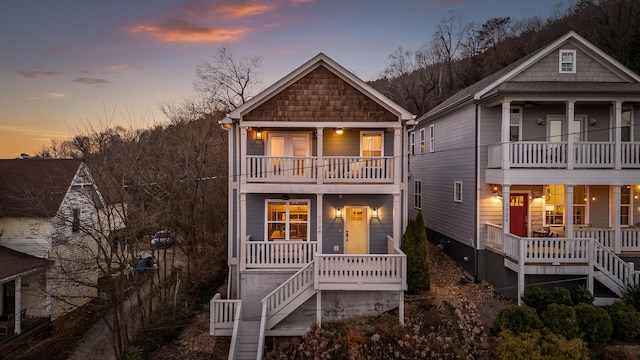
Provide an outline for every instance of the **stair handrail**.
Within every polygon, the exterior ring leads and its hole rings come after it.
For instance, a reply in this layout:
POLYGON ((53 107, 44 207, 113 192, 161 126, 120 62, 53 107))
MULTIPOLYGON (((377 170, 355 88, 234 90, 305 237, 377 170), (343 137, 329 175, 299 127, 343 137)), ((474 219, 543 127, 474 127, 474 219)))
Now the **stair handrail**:
POLYGON ((261 317, 258 344, 256 360, 262 360, 264 347, 265 337, 267 322, 267 304, 263 300, 261 317))
POLYGON ((625 261, 598 241, 592 238, 593 249, 591 258, 594 266, 617 284, 621 288, 617 291, 613 290, 620 295, 621 289, 628 285, 637 284, 640 277, 640 271, 636 271, 634 268, 634 264, 625 261), (599 255, 597 254, 604 254, 605 256, 599 255))
POLYGON ((269 317, 275 314, 276 310, 280 308, 284 304, 288 303, 290 299, 298 295, 301 291, 305 289, 313 283, 314 275, 314 265, 315 259, 310 262, 266 296, 262 300, 263 304, 267 304, 267 311, 266 316, 269 317))
POLYGON ((241 313, 242 303, 240 302, 236 308, 234 323, 231 340, 230 344, 230 348, 228 358, 230 360, 234 360, 237 346, 238 338, 239 325, 241 320, 241 313))

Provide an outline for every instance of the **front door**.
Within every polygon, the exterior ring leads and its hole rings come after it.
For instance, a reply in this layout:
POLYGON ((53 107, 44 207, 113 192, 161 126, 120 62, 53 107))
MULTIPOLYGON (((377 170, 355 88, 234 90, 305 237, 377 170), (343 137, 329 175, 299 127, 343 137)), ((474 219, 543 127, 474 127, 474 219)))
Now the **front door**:
POLYGON ((527 237, 528 235, 527 221, 528 209, 528 195, 523 193, 514 193, 510 195, 510 233, 522 237, 527 237))
POLYGON ((368 238, 367 223, 368 215, 367 208, 361 207, 355 207, 351 208, 346 208, 345 213, 345 249, 346 254, 368 254, 368 238))

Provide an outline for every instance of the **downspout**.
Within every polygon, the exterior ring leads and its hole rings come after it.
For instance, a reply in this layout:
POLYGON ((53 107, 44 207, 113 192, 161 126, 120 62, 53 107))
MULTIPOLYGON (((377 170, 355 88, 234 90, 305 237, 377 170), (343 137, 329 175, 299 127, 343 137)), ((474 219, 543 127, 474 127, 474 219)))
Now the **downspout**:
POLYGON ((475 260, 474 281, 478 283, 479 265, 479 249, 480 243, 479 234, 480 218, 479 220, 480 196, 480 190, 479 186, 480 182, 480 153, 479 149, 480 139, 480 129, 479 110, 480 108, 478 103, 475 104, 475 142, 476 140, 475 149, 475 167, 476 172, 475 185, 476 201, 475 212, 474 241, 474 258, 475 260))
MULTIPOLYGON (((222 129, 228 133, 227 137, 229 141, 228 147, 231 152, 233 142, 231 138, 230 132, 232 125, 232 120, 228 115, 218 122, 222 129)), ((227 284, 231 284, 232 278, 232 266, 229 261, 227 261, 228 271, 228 277, 227 284)), ((233 222, 228 220, 228 246, 230 246, 229 239, 233 231, 231 231, 233 226, 233 222)), ((232 200, 233 194, 229 185, 228 194, 228 208, 231 206, 233 199, 232 200)), ((226 298, 229 299, 231 298, 231 293, 233 286, 227 286, 227 291, 226 298)), ((228 248, 228 260, 232 252, 232 248, 228 248)), ((231 174, 231 168, 232 164, 230 161, 229 165, 229 174, 231 174)), ((232 183, 231 182, 231 177, 228 178, 228 184, 232 183)))

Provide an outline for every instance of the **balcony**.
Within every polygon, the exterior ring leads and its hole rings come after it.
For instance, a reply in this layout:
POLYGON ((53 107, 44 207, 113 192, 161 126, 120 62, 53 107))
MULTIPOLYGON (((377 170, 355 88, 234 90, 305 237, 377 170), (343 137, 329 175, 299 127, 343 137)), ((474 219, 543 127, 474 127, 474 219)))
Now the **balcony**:
MULTIPOLYGON (((508 144, 509 168, 567 168, 569 164, 567 142, 512 142, 508 144)), ((590 168, 611 169, 616 167, 615 142, 581 142, 574 144, 574 153, 573 168, 590 168)), ((633 168, 640 168, 640 142, 631 143, 626 142, 620 144, 620 167, 624 169, 633 168)), ((488 168, 502 168, 503 160, 501 143, 488 146, 488 168)))
POLYGON ((393 173, 394 161, 393 157, 355 157, 341 156, 323 157, 320 163, 317 157, 284 157, 262 156, 247 156, 246 166, 247 182, 259 183, 275 183, 279 182, 294 183, 350 183, 394 183, 393 173))

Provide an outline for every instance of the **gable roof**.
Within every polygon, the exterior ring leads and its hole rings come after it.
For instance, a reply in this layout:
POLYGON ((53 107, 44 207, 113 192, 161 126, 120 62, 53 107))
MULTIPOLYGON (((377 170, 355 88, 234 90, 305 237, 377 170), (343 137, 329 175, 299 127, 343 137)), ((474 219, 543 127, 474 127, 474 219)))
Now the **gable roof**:
POLYGON ((475 83, 453 95, 419 118, 419 122, 433 117, 471 101, 481 101, 500 92, 520 93, 551 93, 555 92, 590 93, 597 91, 611 93, 627 93, 640 91, 640 76, 573 31, 571 31, 540 49, 475 83), (603 82, 573 82, 543 81, 509 82, 548 55, 557 50, 568 41, 574 41, 595 57, 599 57, 609 68, 628 80, 624 82, 619 81, 603 82))
POLYGON ((228 118, 236 120, 240 120, 244 114, 249 112, 267 101, 316 69, 321 66, 325 68, 388 111, 395 114, 401 121, 412 120, 415 116, 370 86, 346 69, 324 54, 320 53, 263 91, 253 98, 228 114, 228 118))
POLYGON ((0 246, 0 265, 0 281, 9 279, 17 276, 21 276, 31 272, 45 267, 48 263, 47 259, 37 257, 13 250, 3 246, 0 246))
POLYGON ((0 160, 0 217, 43 217, 50 218, 55 216, 74 179, 81 172, 82 160, 70 159, 13 159, 11 160, 0 160))

